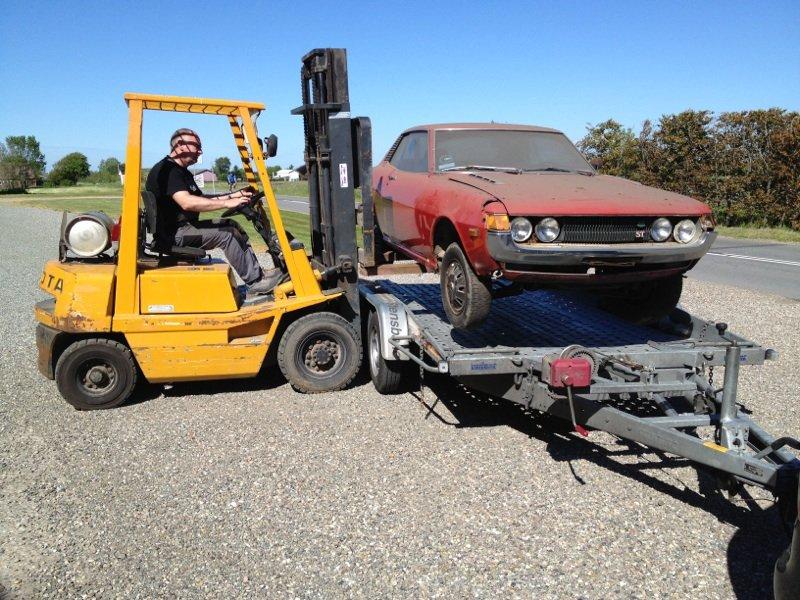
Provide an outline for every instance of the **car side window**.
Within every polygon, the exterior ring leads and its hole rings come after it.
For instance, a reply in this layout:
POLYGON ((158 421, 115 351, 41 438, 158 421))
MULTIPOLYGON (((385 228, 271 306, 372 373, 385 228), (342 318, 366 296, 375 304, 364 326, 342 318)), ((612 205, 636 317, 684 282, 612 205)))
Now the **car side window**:
POLYGON ((400 170, 412 172, 427 172, 428 168, 428 132, 410 132, 401 139, 395 151, 390 160, 390 164, 400 170))

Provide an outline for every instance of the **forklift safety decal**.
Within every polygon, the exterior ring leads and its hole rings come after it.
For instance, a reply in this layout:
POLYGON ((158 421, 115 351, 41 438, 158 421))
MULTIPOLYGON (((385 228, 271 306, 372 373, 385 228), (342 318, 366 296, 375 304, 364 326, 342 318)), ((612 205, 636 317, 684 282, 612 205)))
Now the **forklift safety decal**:
POLYGON ((63 291, 63 278, 57 278, 52 275, 49 275, 44 271, 39 285, 49 291, 54 292, 59 292, 59 293, 63 291))
POLYGON ((348 181, 348 169, 346 163, 339 163, 340 188, 347 188, 349 184, 348 181))
POLYGON ((148 305, 148 313, 170 313, 174 312, 174 305, 148 305))

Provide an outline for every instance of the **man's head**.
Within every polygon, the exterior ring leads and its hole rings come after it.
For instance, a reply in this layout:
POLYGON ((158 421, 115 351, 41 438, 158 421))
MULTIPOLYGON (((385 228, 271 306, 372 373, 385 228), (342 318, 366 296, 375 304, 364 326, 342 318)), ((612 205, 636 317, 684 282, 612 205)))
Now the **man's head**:
POLYGON ((195 164, 202 153, 202 145, 199 136, 192 129, 182 128, 175 131, 171 137, 170 142, 171 151, 169 156, 177 163, 185 167, 195 164))

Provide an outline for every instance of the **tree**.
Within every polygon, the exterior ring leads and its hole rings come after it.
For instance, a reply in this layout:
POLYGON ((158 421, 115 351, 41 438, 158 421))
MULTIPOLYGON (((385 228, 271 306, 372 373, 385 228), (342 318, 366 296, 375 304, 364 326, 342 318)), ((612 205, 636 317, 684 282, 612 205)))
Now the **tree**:
POLYGON ((238 182, 239 181, 243 181, 245 177, 244 173, 242 169, 239 165, 234 165, 232 169, 232 171, 238 182))
POLYGON ((34 136, 7 136, 4 144, 0 144, 0 178, 15 181, 20 187, 25 188, 29 182, 38 180, 42 174, 46 163, 44 155, 40 150, 39 143, 34 136))
POLYGON ((52 170, 49 175, 49 181, 54 185, 75 185, 79 179, 88 176, 90 172, 88 160, 86 156, 79 152, 75 152, 67 155, 55 163, 52 170))
POLYGON ((219 181, 225 181, 230 170, 231 166, 231 160, 227 157, 219 157, 214 160, 213 171, 217 177, 219 181))
POLYGON ((120 168, 120 164, 119 160, 114 157, 110 157, 100 161, 98 168, 98 173, 110 174, 116 177, 118 174, 118 169, 120 168))
POLYGON ((640 155, 638 147, 638 141, 631 129, 623 128, 621 124, 612 119, 606 121, 593 126, 588 126, 586 136, 578 142, 577 146, 592 163, 597 165, 603 173, 628 178, 635 178, 640 169, 640 155))
POLYGON ((270 166, 267 166, 267 172, 270 179, 274 178, 276 173, 281 169, 280 165, 274 165, 270 166))

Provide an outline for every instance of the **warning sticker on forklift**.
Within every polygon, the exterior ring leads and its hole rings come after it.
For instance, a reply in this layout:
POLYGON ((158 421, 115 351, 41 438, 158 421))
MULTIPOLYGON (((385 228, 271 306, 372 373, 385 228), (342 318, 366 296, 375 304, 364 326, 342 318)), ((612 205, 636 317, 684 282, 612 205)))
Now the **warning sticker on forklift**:
POLYGON ((349 184, 348 181, 348 169, 346 163, 339 163, 340 187, 343 188, 347 188, 349 184))
POLYGON ((713 450, 724 453, 728 451, 727 447, 722 446, 710 441, 706 441, 703 445, 713 450))

